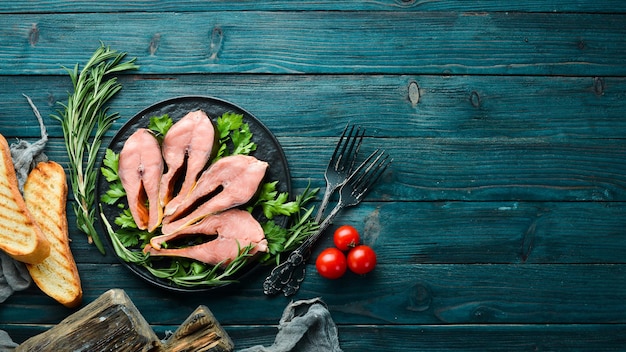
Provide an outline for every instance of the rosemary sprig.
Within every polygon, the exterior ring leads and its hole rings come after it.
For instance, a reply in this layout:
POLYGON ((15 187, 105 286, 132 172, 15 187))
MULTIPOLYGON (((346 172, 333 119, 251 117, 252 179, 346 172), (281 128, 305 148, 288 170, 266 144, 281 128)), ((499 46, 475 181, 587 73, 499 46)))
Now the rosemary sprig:
POLYGON ((121 242, 117 236, 111 225, 103 213, 102 208, 100 208, 100 215, 103 222, 113 245, 115 251, 118 256, 124 261, 138 264, 143 264, 148 260, 148 255, 140 251, 132 251, 125 247, 121 242))
POLYGON ((67 104, 59 103, 62 107, 53 118, 61 122, 66 147, 69 157, 69 166, 70 182, 74 198, 73 209, 76 215, 78 228, 87 235, 89 242, 94 244, 102 254, 106 252, 94 226, 96 216, 95 201, 95 187, 97 172, 95 165, 99 149, 105 133, 117 118, 118 114, 108 114, 106 105, 109 101, 122 87, 111 74, 138 68, 133 59, 123 62, 126 53, 119 53, 101 44, 90 59, 80 71, 77 63, 73 69, 66 69, 73 83, 74 92, 69 95, 67 104))
POLYGON ((239 255, 229 263, 222 267, 221 263, 212 267, 208 267, 201 263, 184 260, 174 261, 170 267, 166 268, 155 268, 151 266, 149 255, 141 251, 133 251, 126 247, 121 241, 104 214, 101 205, 100 210, 100 215, 108 234, 111 238, 111 242, 116 253, 123 261, 141 266, 145 268, 153 275, 158 278, 169 280, 178 285, 184 287, 192 287, 200 285, 215 286, 236 282, 236 280, 228 278, 236 273, 249 262, 246 261, 252 256, 250 253, 254 245, 249 245, 243 248, 239 248, 239 255), (186 263, 190 263, 187 271, 182 265, 186 263))

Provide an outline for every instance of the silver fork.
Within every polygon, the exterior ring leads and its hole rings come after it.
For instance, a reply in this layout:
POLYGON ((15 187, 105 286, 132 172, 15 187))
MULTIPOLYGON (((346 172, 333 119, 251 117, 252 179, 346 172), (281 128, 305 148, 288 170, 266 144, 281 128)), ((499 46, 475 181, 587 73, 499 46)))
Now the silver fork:
POLYGON ((330 199, 335 190, 343 185, 347 180, 354 168, 358 153, 364 137, 365 130, 358 127, 346 125, 338 142, 325 172, 326 188, 323 198, 316 215, 315 221, 319 223, 322 217, 330 199))
POLYGON ((267 295, 273 295, 282 291, 285 296, 290 296, 296 293, 305 277, 305 272, 306 262, 311 253, 311 249, 314 244, 330 224, 335 216, 344 208, 356 205, 362 201, 365 195, 377 181, 392 161, 385 152, 376 150, 362 163, 358 167, 348 178, 346 182, 342 185, 339 192, 340 196, 337 204, 321 224, 317 232, 306 240, 288 256, 287 260, 273 269, 263 283, 264 293, 267 295))

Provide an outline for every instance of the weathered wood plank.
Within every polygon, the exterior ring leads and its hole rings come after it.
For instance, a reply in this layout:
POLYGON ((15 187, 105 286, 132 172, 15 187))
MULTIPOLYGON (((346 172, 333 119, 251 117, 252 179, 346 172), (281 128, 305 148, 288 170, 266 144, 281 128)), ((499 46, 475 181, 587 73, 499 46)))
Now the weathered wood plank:
MULTIPOLYGON (((207 95, 229 100, 254 114, 278 136, 336 137, 349 120, 363 125, 380 137, 483 138, 501 138, 540 137, 560 140, 575 138, 607 139, 626 138, 626 121, 623 117, 623 106, 626 78, 612 77, 539 77, 499 76, 352 76, 334 75, 293 76, 289 75, 217 75, 154 76, 144 75, 121 77, 123 88, 111 105, 111 112, 119 112, 121 117, 112 130, 117 130, 124 122, 144 108, 162 100, 185 95, 207 95)), ((0 134, 19 137, 38 137, 39 131, 35 118, 23 94, 29 95, 40 111, 51 136, 61 136, 60 124, 49 117, 59 108, 58 102, 66 102, 71 83, 69 76, 0 76, 0 93, 4 98, 0 103, 0 134)))
MULTIPOLYGON (((365 150, 377 147, 386 149, 395 159, 394 165, 374 191, 370 199, 419 200, 427 201, 450 200, 501 200, 505 201, 528 200, 608 201, 624 200, 624 180, 626 149, 623 140, 596 140, 550 141, 539 138, 525 139, 463 140, 404 138, 400 144, 395 138, 369 140, 365 150)), ((291 163, 292 176, 299 182, 308 182, 322 174, 325 163, 323 159, 331 157, 327 145, 332 145, 331 139, 321 145, 309 145, 305 140, 284 137, 281 141, 291 163), (313 149, 320 155, 319 167, 315 165, 310 156, 313 149)))
POLYGON ((605 263, 623 264, 626 245, 621 229, 626 228, 625 209, 622 203, 605 203, 599 202, 583 203, 465 202, 368 203, 341 214, 317 247, 315 255, 324 248, 332 246, 331 233, 340 224, 352 224, 360 231, 364 242, 373 246, 379 256, 379 261, 386 264, 421 263, 487 263, 586 264, 605 263))
POLYGON ((161 343, 154 332, 128 297, 122 290, 108 290, 95 300, 75 313, 69 316, 46 332, 34 336, 18 346, 16 352, 53 351, 79 351, 83 350, 96 351, 112 351, 110 350, 145 352, 160 350, 161 343))
MULTIPOLYGON (((423 201, 450 201, 457 200, 480 201, 626 201, 626 142, 622 140, 575 140, 553 141, 540 138, 518 139, 470 140, 414 138, 404 138, 400 144, 395 138, 371 138, 363 146, 363 155, 379 147, 387 150, 395 160, 393 166, 369 196, 368 200, 423 201)), ((323 187, 323 173, 337 138, 319 138, 279 137, 289 163, 293 183, 300 190, 310 183, 314 187, 323 187)), ((63 142, 57 139, 49 141, 49 158, 67 166, 63 142)))
POLYGON ((311 275, 301 288, 300 296, 323 295, 336 321, 345 324, 376 323, 404 324, 427 323, 437 324, 480 323, 506 324, 577 323, 622 323, 626 317, 623 305, 626 291, 620 282, 626 273, 624 265, 442 265, 385 266, 377 267, 374 274, 365 278, 353 276, 349 279, 341 281, 320 280, 311 275))
MULTIPOLYGON (((570 325, 560 324, 532 325, 477 325, 433 325, 399 326, 391 325, 339 326, 339 335, 341 347, 345 350, 380 351, 394 345, 394 351, 414 352, 416 348, 426 352, 446 352, 465 351, 470 352, 501 351, 505 349, 512 352, 533 350, 550 351, 570 351, 607 352, 620 351, 625 343, 626 327, 622 324, 574 324, 570 325)), ((227 326, 226 330, 233 339, 238 349, 259 345, 269 346, 273 343, 277 327, 264 325, 252 325, 250 326, 227 326)), ((23 326, 12 324, 0 324, 0 329, 15 331, 13 339, 20 342, 29 337, 43 331, 42 327, 23 326)), ((154 327, 161 337, 168 330, 174 330, 176 326, 160 325, 154 327)))
POLYGON ((621 0, 610 0, 599 2, 593 2, 585 0, 566 0, 551 1, 547 4, 543 1, 492 1, 488 0, 474 1, 427 1, 407 0, 361 1, 357 0, 341 1, 326 0, 322 1, 296 2, 287 0, 273 1, 264 1, 242 0, 236 2, 191 0, 179 1, 174 0, 140 1, 111 0, 94 2, 90 1, 70 1, 38 0, 21 3, 10 1, 0 1, 0 13, 43 12, 47 13, 86 12, 130 12, 134 11, 149 12, 172 11, 223 11, 246 10, 298 11, 309 10, 317 11, 322 10, 343 11, 368 10, 397 11, 512 11, 535 12, 598 12, 611 13, 626 12, 626 5, 621 0))
MULTIPOLYGON (((619 324, 577 325, 446 325, 391 326, 387 325, 377 326, 338 326, 341 347, 347 351, 376 351, 389 350, 392 345, 394 351, 453 352, 462 351, 466 352, 509 351, 581 351, 596 352, 621 350, 626 342, 624 335, 626 327, 619 324)), ((239 343, 239 347, 243 348, 260 344, 267 346, 272 343, 275 329, 263 326, 254 326, 255 334, 250 334, 246 327, 230 327, 229 332, 239 343)))
MULTIPOLYGON (((412 326, 375 326, 339 326, 340 346, 345 350, 372 351, 388 350, 393 345, 393 351, 455 352, 460 351, 470 352, 497 351, 590 351, 620 351, 625 341, 623 337, 624 325, 489 325, 485 326, 465 325, 437 326, 426 325, 412 326)), ((255 335, 245 334, 245 329, 238 327, 231 327, 230 331, 240 343, 241 348, 261 344, 267 346, 273 342, 272 329, 264 326, 255 327, 255 335)))
POLYGON ((183 352, 192 350, 202 352, 231 352, 234 348, 234 343, 218 321, 215 318, 210 310, 205 306, 201 305, 186 319, 175 332, 163 342, 162 351, 183 352))
POLYGON ((622 76, 626 74, 623 59, 626 55, 626 39, 625 14, 570 14, 502 12, 461 13, 440 11, 420 13, 418 21, 414 12, 294 12, 226 11, 217 12, 118 13, 113 26, 109 17, 98 14, 19 14, 3 16, 4 23, 0 30, 0 74, 58 74, 60 65, 71 67, 77 62, 85 62, 101 41, 140 59, 142 73, 218 73, 222 72, 285 73, 327 73, 481 74, 566 75, 603 75, 622 76), (93 43, 93 50, 86 50, 88 43, 93 43))
MULTIPOLYGON (((379 261, 385 264, 412 263, 416 264, 477 263, 591 264, 606 263, 623 264, 626 243, 623 239, 622 229, 626 228, 626 204, 613 202, 446 202, 373 202, 367 201, 359 206, 341 213, 317 246, 314 255, 332 243, 330 235, 339 224, 352 224, 360 231, 364 242, 374 247, 379 256, 379 261)), ((70 212, 70 219, 73 253, 78 263, 107 264, 119 263, 109 248, 107 256, 101 256, 92 245, 87 244, 84 236, 76 230, 73 216, 70 212)))
MULTIPOLYGON (((403 324, 549 324, 556 323, 579 324, 626 323, 626 268, 622 265, 599 265, 473 264, 437 264, 391 265, 381 264, 369 276, 361 277, 350 274, 339 280, 325 280, 315 274, 313 265, 309 266, 309 274, 297 296, 266 298, 262 292, 262 282, 265 276, 261 274, 244 284, 213 293, 192 295, 169 294, 160 289, 149 287, 134 278, 122 266, 84 265, 80 266, 84 275, 89 275, 90 280, 85 283, 85 299, 87 303, 95 299, 103 292, 113 287, 124 289, 151 325, 178 325, 200 304, 208 306, 222 325, 276 324, 285 306, 290 300, 322 296, 327 304, 335 321, 341 325, 403 324)), ((44 299, 34 289, 14 295, 5 302, 0 313, 0 321, 18 324, 55 324, 69 314, 67 309, 44 299)))

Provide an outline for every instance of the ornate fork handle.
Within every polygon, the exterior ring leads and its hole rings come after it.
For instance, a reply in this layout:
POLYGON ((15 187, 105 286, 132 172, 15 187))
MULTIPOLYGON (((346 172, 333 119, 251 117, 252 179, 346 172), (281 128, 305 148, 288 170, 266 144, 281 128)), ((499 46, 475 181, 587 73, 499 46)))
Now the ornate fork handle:
POLYGON ((356 205, 362 200, 364 196, 385 170, 391 161, 388 158, 384 151, 380 153, 376 150, 364 161, 358 167, 347 179, 339 191, 340 197, 338 202, 331 212, 320 225, 319 229, 316 233, 305 240, 295 251, 291 253, 286 261, 274 268, 263 284, 265 294, 270 295, 275 294, 281 291, 287 296, 295 294, 304 278, 306 262, 311 252, 311 248, 341 209, 356 205))
POLYGON ((304 279, 305 275, 305 269, 307 260, 311 253, 311 249, 318 239, 324 232, 338 212, 344 207, 342 203, 338 203, 328 216, 324 219, 316 233, 308 238, 296 249, 292 252, 284 262, 274 268, 263 283, 264 293, 267 295, 273 295, 282 291, 286 297, 295 294, 299 288, 300 284, 304 279))

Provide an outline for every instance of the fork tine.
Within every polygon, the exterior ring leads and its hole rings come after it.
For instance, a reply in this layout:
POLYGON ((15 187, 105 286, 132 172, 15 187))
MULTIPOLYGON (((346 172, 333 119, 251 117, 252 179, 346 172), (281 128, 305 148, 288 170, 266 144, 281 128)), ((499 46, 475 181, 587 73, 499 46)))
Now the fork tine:
POLYGON ((365 133, 364 129, 360 127, 346 125, 334 152, 332 159, 333 168, 338 171, 348 170, 348 173, 353 167, 365 133))
POLYGON ((362 143, 365 136, 365 129, 358 126, 347 124, 344 128, 335 148, 324 175, 326 182, 326 189, 322 201, 315 217, 315 221, 319 222, 323 215, 326 207, 333 193, 345 184, 350 176, 354 174, 353 172, 362 143))
POLYGON ((376 169, 373 170, 369 177, 369 181, 361 187, 361 196, 368 192, 379 179, 383 174, 392 162, 389 158, 388 154, 376 165, 376 169))
POLYGON ((350 176, 347 181, 347 183, 353 183, 355 179, 360 179, 362 175, 361 170, 364 168, 368 168, 372 165, 369 164, 371 159, 379 152, 379 149, 377 149, 369 155, 353 172, 350 176))
MULTIPOLYGON (((335 148, 331 157, 331 164, 336 164, 338 160, 340 155, 343 153, 343 149, 345 149, 345 144, 344 146, 343 141, 346 135, 349 125, 348 123, 344 128, 344 129, 340 137, 338 142, 335 147, 335 148), (342 151, 340 153, 340 149, 341 147, 342 151)), ((352 126, 353 130, 354 126, 352 126)))
POLYGON ((365 135, 365 129, 363 129, 359 126, 357 129, 355 136, 352 141, 350 148, 348 152, 351 158, 350 163, 348 167, 348 172, 352 171, 356 162, 359 151, 365 135))
POLYGON ((387 168, 391 162, 389 159, 389 155, 384 150, 379 153, 379 150, 376 150, 362 163, 354 174, 355 178, 353 180, 347 181, 352 185, 353 189, 352 195, 360 199, 378 180, 387 168), (376 156, 376 157, 370 164, 370 160, 376 156))

